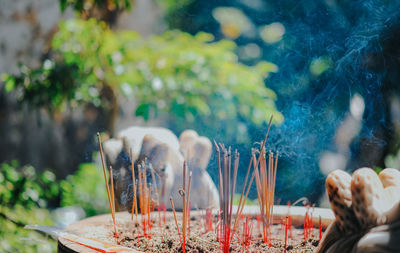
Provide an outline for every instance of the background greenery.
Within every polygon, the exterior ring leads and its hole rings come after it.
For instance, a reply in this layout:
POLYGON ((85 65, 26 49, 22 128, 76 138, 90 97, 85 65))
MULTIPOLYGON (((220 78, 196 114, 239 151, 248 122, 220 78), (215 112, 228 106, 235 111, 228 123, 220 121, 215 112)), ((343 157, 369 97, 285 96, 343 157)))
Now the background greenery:
POLYGON ((61 194, 60 206, 79 206, 83 208, 87 216, 93 216, 102 213, 109 212, 109 206, 107 200, 106 185, 105 187, 104 178, 102 174, 102 169, 91 163, 84 164, 81 164, 79 170, 74 174, 67 177, 68 178, 59 182, 61 194))
POLYGON ((134 114, 146 120, 161 118, 177 133, 189 128, 193 128, 209 136, 217 129, 224 129, 224 137, 236 142, 248 141, 247 121, 260 126, 268 121, 270 115, 274 114, 275 122, 282 122, 282 116, 275 108, 274 101, 277 97, 273 91, 265 87, 264 80, 270 73, 279 71, 277 66, 269 62, 261 61, 252 67, 239 63, 234 52, 236 45, 232 41, 224 40, 213 43, 213 35, 200 33, 194 36, 176 30, 142 40, 139 35, 132 31, 111 31, 106 23, 90 20, 72 20, 61 22, 59 28, 52 41, 52 57, 44 60, 41 69, 31 69, 23 65, 20 76, 3 75, 6 91, 16 91, 19 102, 27 104, 32 108, 44 108, 50 110, 61 110, 68 104, 73 107, 83 106, 89 103, 106 111, 109 115, 108 130, 112 132, 118 107, 118 96, 121 95, 138 103, 134 114))
MULTIPOLYGON (((12 233, 1 232, 0 250, 8 252, 23 251, 19 243, 29 237, 26 250, 45 252, 55 244, 35 232, 25 231, 20 226, 26 223, 52 224, 48 211, 61 206, 80 205, 89 216, 108 210, 100 170, 92 162, 92 153, 96 151, 93 135, 99 130, 114 136, 116 120, 125 101, 134 101, 133 115, 147 122, 155 122, 171 129, 178 135, 185 128, 193 128, 201 134, 235 146, 241 153, 241 166, 246 167, 250 148, 253 142, 262 139, 269 116, 273 113, 276 126, 272 128, 268 148, 279 151, 280 155, 276 194, 282 204, 306 196, 314 203, 323 195, 324 179, 319 163, 324 152, 338 153, 346 158, 344 168, 350 171, 362 166, 381 168, 386 166, 399 167, 400 126, 398 119, 399 80, 398 25, 398 1, 310 1, 229 0, 215 1, 189 0, 154 0, 162 8, 166 30, 158 34, 143 38, 137 32, 115 29, 118 18, 125 12, 134 9, 136 2, 127 0, 60 0, 60 10, 66 12, 69 8, 75 11, 73 18, 60 22, 43 53, 39 68, 21 64, 18 74, 3 74, 1 86, 9 97, 18 100, 22 112, 25 107, 31 112, 47 112, 58 125, 59 116, 74 111, 91 109, 99 115, 97 120, 88 119, 90 127, 85 134, 89 151, 71 162, 68 169, 69 176, 57 178, 59 168, 35 168, 12 162, 1 164, 0 185, 2 205, 0 223, 12 233), (338 132, 350 114, 349 109, 355 93, 365 102, 365 112, 359 120, 359 126, 349 128, 356 133, 347 139, 345 147, 337 143, 338 132)), ((216 179, 215 161, 213 156, 208 171, 216 179)), ((238 176, 239 185, 244 177, 238 176)), ((249 195, 255 197, 255 189, 249 195)))
POLYGON ((1 228, 0 233, 0 252, 56 252, 56 242, 48 237, 37 232, 25 229, 24 226, 37 224, 42 225, 55 225, 52 219, 51 210, 57 207, 80 205, 89 216, 107 212, 107 204, 106 191, 100 168, 95 167, 93 164, 82 164, 76 174, 70 176, 65 180, 57 180, 55 176, 51 171, 47 170, 42 173, 37 173, 33 167, 28 165, 24 166, 20 166, 15 160, 10 163, 4 163, 0 164, 0 223, 1 228))
MULTIPOLYGON (((187 128, 193 128, 206 135, 213 136, 218 128, 220 140, 243 144, 250 140, 248 124, 260 127, 265 125, 270 115, 274 113, 274 123, 282 122, 283 117, 275 108, 276 93, 265 86, 264 80, 271 74, 278 72, 278 66, 262 60, 256 64, 246 65, 239 62, 235 52, 237 48, 235 43, 229 40, 215 40, 213 35, 202 32, 193 35, 177 30, 171 30, 145 39, 134 31, 111 29, 114 19, 110 19, 111 14, 131 7, 131 1, 61 1, 60 8, 64 11, 69 5, 75 9, 77 18, 60 22, 56 33, 52 36, 50 48, 38 69, 21 64, 19 74, 2 74, 5 91, 15 96, 21 107, 27 106, 31 110, 45 110, 55 116, 65 111, 94 106, 103 115, 102 130, 112 135, 121 100, 126 99, 135 101, 134 115, 145 120, 162 119, 163 124, 178 133, 187 128)), ((92 163, 83 163, 75 173, 64 179, 57 179, 51 171, 47 170, 39 174, 31 165, 21 166, 14 161, 2 164, 0 178, 2 183, 0 199, 2 203, 0 221, 10 232, 1 239, 0 250, 8 252, 22 251, 31 252, 50 252, 55 250, 55 243, 40 234, 22 228, 27 224, 55 225, 51 213, 54 208, 75 205, 82 207, 88 216, 108 211, 104 183, 100 169, 92 163), (30 243, 22 243, 25 237, 30 243)))
POLYGON ((24 225, 29 224, 35 224, 52 225, 53 223, 50 217, 50 213, 47 207, 58 202, 59 190, 60 190, 53 173, 48 170, 38 175, 32 166, 19 166, 18 162, 4 163, 0 165, 0 224, 1 228, 0 233, 0 251, 5 252, 54 252, 56 244, 53 240, 49 240, 46 236, 24 229, 24 225))

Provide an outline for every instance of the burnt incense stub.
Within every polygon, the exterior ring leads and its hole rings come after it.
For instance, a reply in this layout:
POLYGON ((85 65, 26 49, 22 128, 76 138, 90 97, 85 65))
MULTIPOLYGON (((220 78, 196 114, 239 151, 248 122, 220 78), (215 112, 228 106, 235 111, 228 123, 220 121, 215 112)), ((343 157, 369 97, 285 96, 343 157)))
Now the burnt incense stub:
POLYGON ((338 170, 331 172, 327 178, 326 183, 327 191, 332 209, 335 215, 335 221, 326 232, 317 252, 391 252, 400 252, 400 246, 397 242, 400 236, 400 171, 393 169, 385 169, 378 174, 373 170, 369 168, 360 168, 354 172, 352 176, 344 171, 338 170))

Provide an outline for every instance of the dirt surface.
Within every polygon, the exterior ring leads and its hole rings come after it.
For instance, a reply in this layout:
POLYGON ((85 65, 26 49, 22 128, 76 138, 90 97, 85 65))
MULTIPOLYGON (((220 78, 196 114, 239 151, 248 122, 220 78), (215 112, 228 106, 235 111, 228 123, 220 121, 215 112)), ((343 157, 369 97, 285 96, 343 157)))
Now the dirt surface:
MULTIPOLYGON (((165 212, 166 223, 159 226, 158 219, 158 212, 151 213, 151 217, 153 224, 150 234, 151 238, 143 237, 142 225, 138 233, 134 222, 131 218, 131 214, 127 212, 116 212, 117 229, 119 234, 118 240, 121 245, 133 248, 138 252, 182 252, 177 231, 172 212, 165 212)), ((263 242, 259 227, 261 224, 254 218, 259 212, 259 207, 246 206, 243 212, 249 217, 249 226, 252 230, 251 236, 250 245, 245 247, 239 241, 235 235, 231 245, 231 252, 284 252, 284 226, 279 224, 285 219, 289 212, 287 206, 274 206, 274 225, 272 228, 272 234, 271 245, 263 242)), ((222 252, 220 244, 217 240, 215 231, 216 217, 216 209, 213 215, 213 231, 209 231, 205 234, 205 210, 197 211, 191 210, 190 235, 187 240, 187 252, 222 252)), ((88 238, 92 238, 99 241, 116 245, 117 241, 114 235, 114 229, 110 213, 84 219, 67 227, 66 230, 71 233, 88 238)), ((288 237, 287 252, 315 252, 319 237, 319 233, 318 229, 313 229, 314 237, 310 236, 312 240, 307 240, 306 246, 304 246, 304 240, 303 227, 305 215, 308 209, 304 207, 295 206, 290 208, 290 215, 292 222, 298 228, 292 227, 292 237, 288 231, 288 237)), ((314 218, 313 220, 314 227, 318 228, 320 222, 323 229, 327 228, 335 218, 330 209, 316 208, 312 213, 314 218)), ((87 247, 59 238, 59 252, 66 252, 70 253, 83 252, 87 253, 91 252, 95 253, 98 251, 92 250, 87 247)), ((238 226, 239 236, 242 239, 243 222, 238 226)), ((177 217, 180 230, 181 213, 177 213, 177 217)))
MULTIPOLYGON (((160 225, 157 213, 153 213, 151 218, 153 223, 150 233, 148 230, 145 237, 141 225, 138 231, 133 221, 125 222, 125 224, 119 224, 118 228, 119 238, 119 244, 125 246, 133 248, 143 252, 182 252, 182 248, 180 242, 180 238, 178 234, 174 219, 168 214, 165 224, 160 225)), ((250 217, 248 225, 251 230, 251 240, 248 241, 249 245, 246 246, 238 240, 237 236, 233 237, 230 252, 284 252, 284 225, 278 224, 281 222, 276 220, 271 230, 272 235, 269 243, 264 243, 260 229, 261 223, 257 221, 254 217, 250 217)), ((205 232, 205 215, 201 215, 191 216, 190 227, 190 234, 188 237, 186 245, 186 252, 222 252, 220 243, 218 242, 215 230, 215 224, 216 216, 213 217, 213 231, 205 232)), ((314 252, 319 241, 319 231, 315 228, 310 234, 309 238, 305 246, 303 228, 293 228, 291 232, 288 230, 287 252, 314 252)), ((243 240, 243 222, 238 226, 239 236, 243 240)), ((111 223, 109 229, 110 233, 107 239, 117 241, 113 236, 111 223)), ((181 214, 177 216, 179 228, 181 231, 181 214)))

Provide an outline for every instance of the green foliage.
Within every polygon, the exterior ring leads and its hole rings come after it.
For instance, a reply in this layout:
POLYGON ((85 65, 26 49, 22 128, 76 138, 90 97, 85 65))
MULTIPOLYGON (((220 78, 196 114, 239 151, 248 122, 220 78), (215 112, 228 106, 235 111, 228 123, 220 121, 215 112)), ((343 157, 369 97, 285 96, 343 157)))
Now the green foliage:
POLYGON ((103 176, 101 169, 90 163, 85 164, 81 164, 79 170, 75 174, 71 175, 65 180, 61 181, 60 185, 62 193, 61 206, 67 206, 78 205, 83 208, 88 216, 92 216, 100 213, 104 213, 109 210, 107 206, 107 195, 103 176))
POLYGON ((68 6, 72 6, 75 11, 87 11, 93 7, 104 8, 111 10, 118 8, 119 9, 130 9, 132 4, 132 0, 59 0, 60 2, 60 7, 61 11, 65 11, 65 10, 68 6))
POLYGON ((97 106, 106 106, 102 95, 105 89, 111 88, 114 93, 123 95, 127 98, 137 100, 136 116, 142 117, 146 120, 158 117, 165 117, 176 131, 190 127, 195 128, 222 129, 228 136, 239 133, 238 137, 247 136, 246 121, 259 125, 265 123, 273 112, 276 122, 283 120, 281 114, 276 111, 274 101, 277 97, 273 91, 265 87, 264 80, 270 72, 276 72, 277 68, 273 63, 261 62, 255 66, 247 66, 239 63, 234 52, 236 45, 230 41, 212 42, 213 38, 210 34, 200 33, 194 36, 177 31, 171 31, 143 40, 137 33, 130 31, 112 31, 104 23, 91 19, 87 21, 81 20, 71 20, 60 23, 59 30, 54 36, 52 46, 54 53, 59 56, 44 61, 42 68, 33 70, 22 69, 21 76, 3 76, 8 90, 19 90, 20 100, 36 106, 61 108, 68 101, 72 106, 84 103, 91 103, 97 106))
POLYGON ((56 64, 50 60, 45 60, 41 68, 31 70, 25 66, 21 66, 19 76, 13 76, 5 74, 1 77, 5 83, 5 90, 7 91, 18 90, 17 95, 18 101, 22 104, 26 104, 35 108, 43 107, 52 111, 55 109, 60 109, 64 106, 66 102, 73 99, 75 95, 75 91, 79 88, 78 78, 76 78, 76 67, 72 65, 60 64, 56 64))
POLYGON ((179 10, 195 1, 193 0, 157 0, 158 4, 164 8, 167 16, 171 14, 177 12, 175 11, 179 10))
MULTIPOLYGON (((247 198, 245 204, 246 205, 258 205, 258 199, 253 199, 247 198)), ((241 195, 239 193, 235 193, 234 196, 233 201, 233 205, 238 205, 240 200, 241 195)))
POLYGON ((25 166, 21 167, 14 161, 10 164, 6 163, 0 164, 0 228, 0 252, 54 252, 56 248, 56 243, 48 238, 33 231, 30 231, 23 228, 24 224, 33 224, 52 225, 49 212, 46 208, 49 201, 52 201, 58 197, 59 189, 56 183, 54 173, 47 171, 37 174, 32 166, 25 166))
POLYGON ((0 252, 56 252, 56 242, 34 231, 24 229, 24 225, 29 224, 53 225, 50 213, 48 209, 50 205, 57 206, 61 200, 61 206, 79 205, 86 211, 87 215, 94 215, 107 212, 107 197, 101 169, 92 164, 82 164, 79 169, 75 174, 69 176, 66 180, 56 181, 55 175, 51 171, 46 171, 42 173, 36 173, 35 169, 31 166, 19 166, 18 162, 14 161, 9 164, 7 163, 0 164, 0 227, 0 252))
POLYGON ((331 68, 333 63, 332 64, 332 60, 329 57, 325 56, 324 57, 320 57, 315 59, 311 61, 310 66, 310 73, 314 75, 314 76, 318 76, 320 75, 331 68))
MULTIPOLYGON (((9 220, 0 217, 0 252, 19 252, 34 253, 38 252, 45 253, 56 252, 56 242, 49 238, 34 231, 25 229, 21 226, 19 226, 9 220)), ((4 206, 0 206, 0 212, 10 218, 25 224, 30 224, 53 225, 52 220, 51 222, 49 211, 42 208, 36 208, 28 209, 21 205, 18 204, 11 208, 4 206)))
POLYGON ((1 166, 0 175, 0 202, 2 206, 11 207, 19 205, 29 208, 39 207, 43 208, 47 207, 48 202, 58 198, 59 190, 55 176, 52 172, 48 171, 38 174, 32 166, 24 166, 20 168, 17 162, 14 161, 10 164, 4 163, 0 165, 1 166))
POLYGON ((378 174, 384 169, 378 166, 374 166, 373 169, 377 174, 378 174))

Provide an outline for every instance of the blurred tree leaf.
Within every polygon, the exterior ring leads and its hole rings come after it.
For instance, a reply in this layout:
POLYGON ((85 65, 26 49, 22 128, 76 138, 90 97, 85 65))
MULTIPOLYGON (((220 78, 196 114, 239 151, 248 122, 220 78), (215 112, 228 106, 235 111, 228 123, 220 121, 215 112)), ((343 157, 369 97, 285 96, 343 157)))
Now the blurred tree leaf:
POLYGON ((157 1, 165 10, 168 13, 174 12, 182 8, 183 8, 193 2, 195 0, 157 0, 157 1))
POLYGON ((63 13, 65 10, 66 10, 68 2, 67 4, 67 0, 59 0, 60 2, 60 8, 63 13))
POLYGON ((104 8, 110 10, 114 10, 115 8, 124 9, 130 9, 132 5, 132 0, 59 0, 60 4, 60 8, 63 13, 69 5, 70 6, 74 8, 73 9, 80 12, 83 11, 88 11, 89 9, 97 7, 98 8, 104 8))
POLYGON ((3 74, 2 76, 2 80, 5 84, 5 91, 8 92, 12 91, 15 87, 15 81, 13 77, 6 74, 3 74))
POLYGON ((61 192, 61 206, 70 206, 77 205, 82 207, 88 216, 92 216, 97 214, 107 212, 107 200, 106 189, 101 171, 102 170, 92 163, 87 163, 85 164, 81 164, 78 170, 75 174, 68 176, 67 179, 60 182, 61 192))
POLYGON ((21 205, 16 205, 11 208, 3 205, 0 208, 0 213, 9 218, 0 217, 0 225, 2 229, 0 231, 0 252, 19 252, 34 253, 38 252, 45 253, 57 252, 57 242, 47 236, 40 234, 35 231, 29 230, 12 222, 11 220, 19 222, 23 224, 30 224, 53 225, 53 223, 50 218, 50 214, 48 210, 41 208, 27 208, 21 205))
POLYGON ((89 20, 70 20, 61 22, 52 42, 53 57, 44 61, 42 68, 31 70, 23 66, 21 74, 8 79, 15 81, 14 89, 18 90, 20 101, 37 107, 56 108, 62 109, 65 103, 75 106, 88 103, 101 107, 108 106, 103 96, 104 90, 110 90, 116 94, 121 94, 137 102, 136 115, 148 120, 155 117, 164 117, 170 127, 181 132, 184 128, 209 129, 211 137, 213 129, 221 129, 236 140, 245 140, 246 132, 241 130, 240 136, 235 136, 238 124, 250 122, 258 125, 265 124, 271 114, 275 116, 275 123, 282 121, 282 115, 276 111, 274 103, 276 96, 273 91, 265 87, 264 80, 270 72, 278 71, 276 65, 263 61, 254 66, 249 66, 239 63, 235 54, 236 46, 234 42, 225 40, 211 43, 213 37, 205 33, 200 33, 194 36, 178 31, 170 31, 143 40, 137 33, 130 31, 111 31, 103 21, 89 20))
POLYGON ((142 104, 138 106, 135 112, 136 117, 137 116, 140 116, 144 118, 146 120, 148 120, 150 112, 150 105, 148 104, 142 104))
POLYGON ((12 207, 16 205, 22 205, 28 208, 41 207, 47 207, 48 202, 56 202, 59 195, 59 190, 55 176, 52 172, 48 171, 41 173, 36 173, 34 167, 27 165, 21 167, 15 160, 11 163, 6 163, 0 164, 0 201, 3 206, 12 207))
POLYGON ((49 211, 46 209, 50 203, 58 202, 59 192, 59 188, 54 174, 48 170, 38 174, 33 167, 28 165, 24 166, 20 166, 15 160, 10 163, 0 163, 0 225, 2 229, 0 229, 0 252, 54 252, 56 249, 56 242, 34 231, 26 230, 23 226, 26 224, 31 224, 54 225, 51 220, 49 211), (28 240, 23 241, 21 240, 28 238, 28 240))

